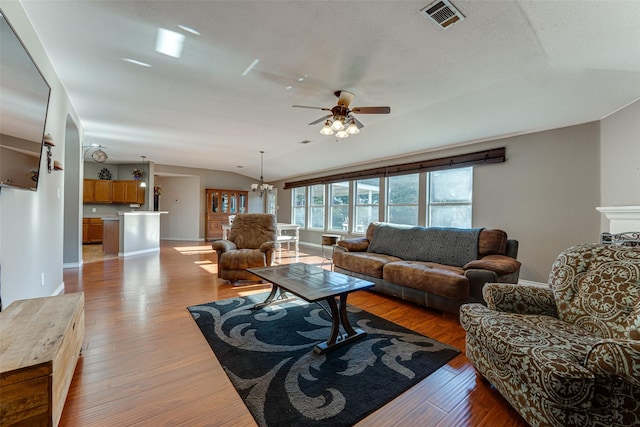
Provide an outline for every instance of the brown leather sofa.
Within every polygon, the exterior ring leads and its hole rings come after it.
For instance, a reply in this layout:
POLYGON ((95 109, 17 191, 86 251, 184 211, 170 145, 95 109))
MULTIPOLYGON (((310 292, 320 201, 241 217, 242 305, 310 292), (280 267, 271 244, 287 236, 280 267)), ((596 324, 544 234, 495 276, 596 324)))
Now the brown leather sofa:
POLYGON ((494 229, 464 229, 405 226, 386 223, 371 223, 368 228, 365 237, 339 241, 333 255, 334 271, 364 279, 376 283, 372 290, 439 310, 457 314, 461 304, 471 302, 483 302, 482 289, 486 282, 517 283, 521 263, 517 260, 518 242, 508 238, 505 231, 494 229))

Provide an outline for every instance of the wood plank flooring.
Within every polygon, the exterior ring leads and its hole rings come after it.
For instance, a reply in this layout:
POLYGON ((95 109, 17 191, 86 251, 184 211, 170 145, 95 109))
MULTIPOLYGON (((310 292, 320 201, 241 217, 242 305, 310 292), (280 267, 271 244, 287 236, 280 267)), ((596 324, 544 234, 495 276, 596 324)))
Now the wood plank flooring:
MULTIPOLYGON (((85 292, 86 331, 82 351, 62 416, 60 426, 255 426, 254 420, 235 390, 187 310, 188 306, 245 294, 263 292, 271 287, 267 284, 252 284, 233 286, 217 279, 216 256, 208 243, 163 241, 159 253, 91 262, 81 268, 64 270, 65 292, 85 292)), ((473 367, 462 353, 449 363, 403 394, 361 421, 358 426, 524 426, 528 425, 487 382, 477 380, 473 367)), ((464 351, 464 332, 455 316, 447 315, 367 291, 358 291, 349 296, 349 302, 377 315, 458 348, 464 351)), ((277 263, 304 262, 321 265, 320 250, 300 245, 304 253, 282 252, 275 258, 277 263)))

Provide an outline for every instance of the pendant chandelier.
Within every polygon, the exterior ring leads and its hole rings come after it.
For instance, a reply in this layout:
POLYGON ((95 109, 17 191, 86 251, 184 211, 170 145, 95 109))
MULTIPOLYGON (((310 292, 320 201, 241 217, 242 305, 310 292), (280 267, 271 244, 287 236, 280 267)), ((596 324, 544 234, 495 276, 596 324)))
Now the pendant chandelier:
POLYGON ((261 155, 261 167, 260 178, 259 183, 251 184, 251 190, 256 193, 257 193, 259 197, 263 197, 263 194, 273 191, 273 185, 268 184, 264 183, 263 176, 263 157, 264 151, 260 151, 261 155))

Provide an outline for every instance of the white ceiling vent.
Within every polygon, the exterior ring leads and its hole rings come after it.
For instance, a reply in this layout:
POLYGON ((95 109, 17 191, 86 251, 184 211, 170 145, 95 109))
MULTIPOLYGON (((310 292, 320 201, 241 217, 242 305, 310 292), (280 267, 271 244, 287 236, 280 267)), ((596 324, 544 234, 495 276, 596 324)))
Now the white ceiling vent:
POLYGON ((424 16, 436 22, 440 26, 445 29, 459 21, 465 19, 461 12, 456 9, 448 0, 437 0, 420 11, 424 16))

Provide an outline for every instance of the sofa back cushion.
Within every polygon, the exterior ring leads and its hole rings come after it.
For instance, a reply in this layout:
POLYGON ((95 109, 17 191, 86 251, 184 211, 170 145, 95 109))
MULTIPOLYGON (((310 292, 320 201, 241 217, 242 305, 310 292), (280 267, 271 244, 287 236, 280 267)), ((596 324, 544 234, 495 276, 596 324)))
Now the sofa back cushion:
POLYGON ((553 290, 560 319, 575 324, 602 338, 627 339, 640 339, 640 247, 635 248, 613 245, 587 244, 572 247, 562 252, 557 258, 552 267, 549 282, 553 290))
POLYGON ((406 260, 431 262, 453 266, 462 267, 467 263, 478 258, 478 241, 481 229, 467 229, 424 227, 401 225, 385 223, 375 223, 367 251, 394 256, 406 260))
POLYGON ((276 241, 277 237, 277 223, 274 215, 268 214, 237 214, 230 231, 228 240, 233 241, 238 249, 258 249, 263 243, 271 241, 276 241))
POLYGON ((498 229, 482 229, 479 237, 478 248, 478 256, 483 257, 489 255, 504 255, 506 251, 508 237, 505 231, 498 229))

